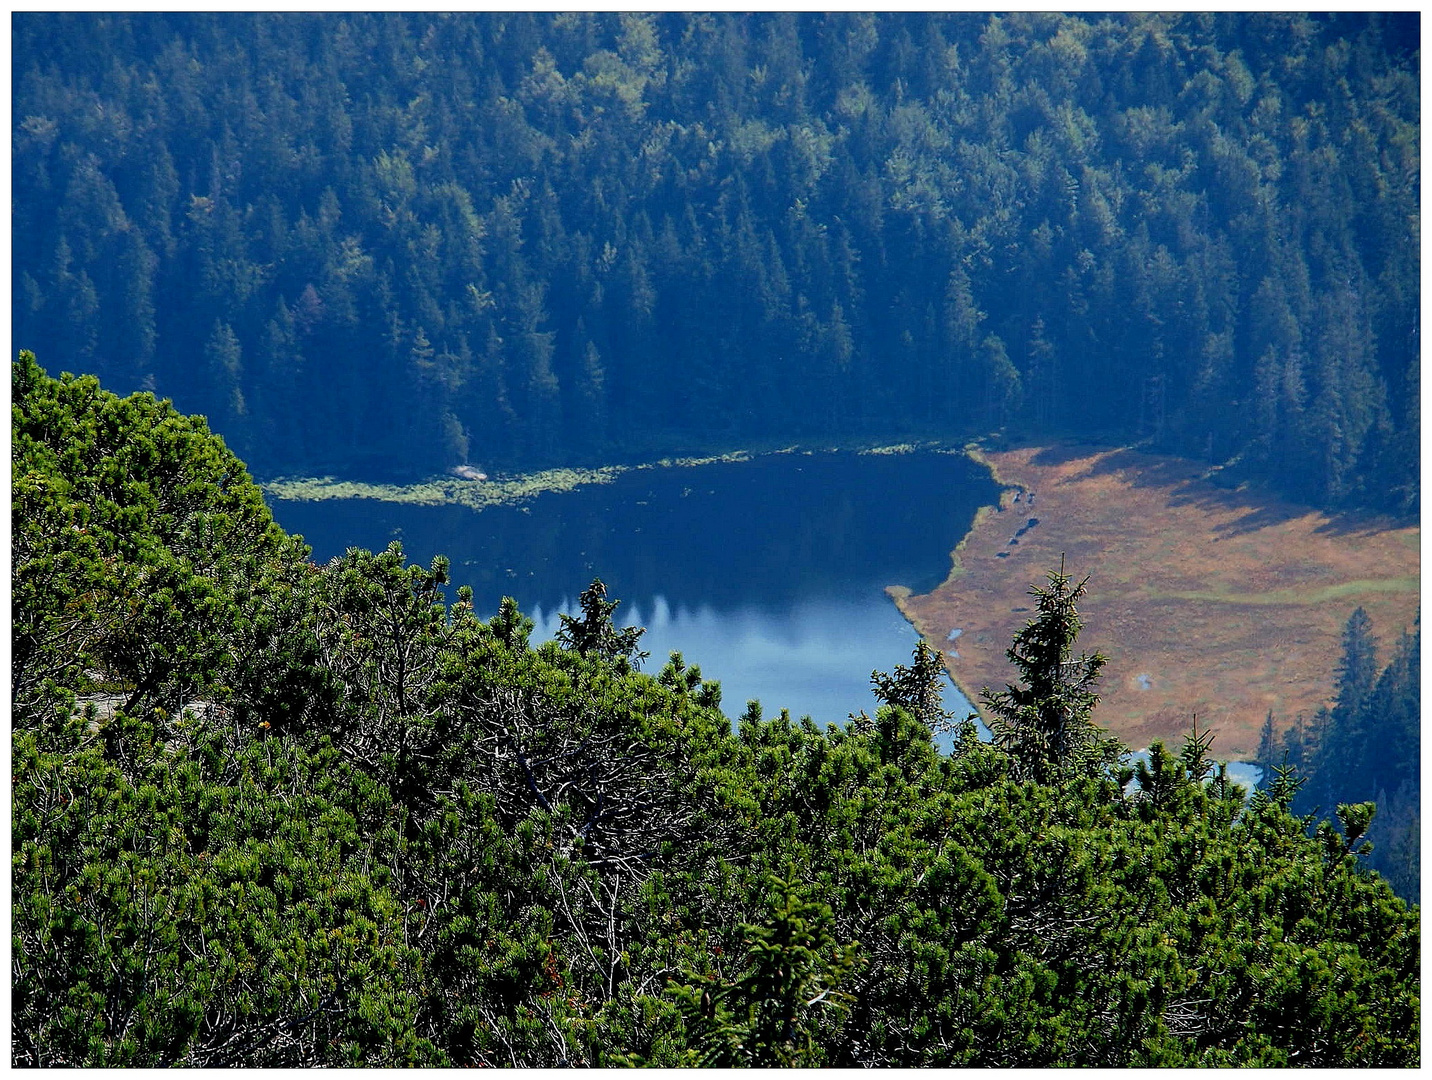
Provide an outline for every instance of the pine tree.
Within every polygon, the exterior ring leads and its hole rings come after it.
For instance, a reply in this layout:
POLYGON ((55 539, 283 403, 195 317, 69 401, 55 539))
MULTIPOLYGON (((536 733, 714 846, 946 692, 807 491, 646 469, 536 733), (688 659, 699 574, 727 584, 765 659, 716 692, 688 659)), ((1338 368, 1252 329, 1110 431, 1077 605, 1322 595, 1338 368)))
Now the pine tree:
POLYGON ((205 349, 205 354, 212 401, 229 431, 235 426, 232 422, 244 416, 247 410, 242 389, 243 366, 241 345, 231 326, 223 321, 217 321, 205 349))
POLYGON ((1299 713, 1292 725, 1284 731, 1282 740, 1283 760, 1286 766, 1301 772, 1305 770, 1310 757, 1310 734, 1303 718, 1299 713))
POLYGON ((1014 756, 1018 776, 1039 783, 1049 783, 1080 775, 1092 775, 1117 758, 1119 746, 1092 723, 1091 714, 1099 696, 1093 689, 1108 658, 1100 653, 1073 655, 1073 648, 1083 624, 1076 605, 1085 595, 1088 577, 1074 585, 1061 560, 1060 570, 1048 572, 1049 586, 1030 588, 1037 605, 1037 617, 1019 631, 1006 655, 1022 675, 1025 686, 1008 685, 1006 691, 983 690, 982 701, 989 711, 989 724, 996 745, 1014 756))
POLYGON ((1260 782, 1260 786, 1269 781, 1273 765, 1277 759, 1277 744, 1274 733, 1274 717, 1271 708, 1267 714, 1260 732, 1260 738, 1256 758, 1256 762, 1263 771, 1263 777, 1260 782))
POLYGON ((1326 808, 1339 801, 1337 795, 1369 797, 1376 793, 1371 788, 1366 761, 1369 754, 1366 707, 1375 687, 1378 674, 1376 642, 1371 633, 1371 621, 1360 606, 1348 619, 1343 634, 1343 654, 1338 668, 1337 697, 1333 707, 1328 710, 1320 742, 1311 767, 1314 778, 1312 789, 1326 808))
POLYGON ((594 579, 591 585, 579 596, 582 617, 561 614, 561 627, 557 631, 556 640, 565 647, 577 652, 594 655, 610 662, 638 664, 650 654, 638 649, 638 643, 645 630, 639 627, 616 628, 611 617, 620 602, 606 600, 606 585, 599 579, 594 579))
POLYGON ((1036 421, 1041 424, 1054 424, 1058 418, 1059 386, 1057 356, 1053 345, 1048 339, 1043 318, 1037 316, 1031 329, 1027 348, 1028 360, 1028 378, 1031 394, 1031 404, 1036 421))
MULTIPOLYGON (((696 977, 668 989, 686 1023, 686 1047, 681 1065, 709 1068, 754 1067, 808 1067, 828 1064, 816 1036, 830 1034, 821 1028, 837 1023, 848 1012, 853 996, 841 988, 858 966, 861 950, 857 941, 841 945, 831 930, 832 912, 826 904, 803 897, 796 882, 770 875, 770 884, 775 890, 766 919, 761 924, 741 923, 738 929, 749 937, 749 968, 729 984, 717 976, 696 977)), ((634 1056, 627 1064, 642 1063, 634 1056)))
POLYGON ((1263 719, 1263 728, 1257 737, 1257 763, 1267 769, 1272 763, 1277 750, 1277 743, 1273 736, 1273 710, 1269 709, 1263 719))
POLYGON ((1377 643, 1371 632, 1371 621, 1364 609, 1360 606, 1352 614, 1345 625, 1343 637, 1343 656, 1338 670, 1339 688, 1335 711, 1342 716, 1350 716, 1362 709, 1371 695, 1377 679, 1377 643))

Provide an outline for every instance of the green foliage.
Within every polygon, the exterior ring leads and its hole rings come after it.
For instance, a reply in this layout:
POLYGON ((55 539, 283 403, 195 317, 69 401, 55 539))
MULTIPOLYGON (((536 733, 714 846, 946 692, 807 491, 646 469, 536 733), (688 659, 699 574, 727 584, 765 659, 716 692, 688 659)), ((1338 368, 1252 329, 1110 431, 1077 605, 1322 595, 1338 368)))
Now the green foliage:
POLYGON ((683 1016, 686 1048, 682 1064, 703 1067, 813 1067, 827 1064, 817 1037, 838 1027, 852 997, 838 989, 858 962, 859 945, 836 946, 830 931, 832 913, 827 905, 802 899, 791 882, 772 877, 769 883, 776 893, 765 924, 740 924, 736 930, 748 936, 750 968, 728 985, 715 975, 669 989, 683 1016), (836 1016, 822 1025, 822 1012, 833 1012, 836 1016))
POLYGON ((1344 654, 1338 668, 1335 702, 1306 723, 1301 716, 1275 741, 1271 713, 1260 746, 1259 761, 1267 771, 1279 753, 1303 775, 1295 806, 1303 813, 1317 815, 1335 807, 1341 819, 1343 804, 1377 806, 1376 822, 1354 814, 1355 830, 1369 839, 1359 850, 1409 903, 1420 897, 1420 628, 1401 632, 1388 666, 1379 671, 1376 642, 1367 614, 1359 607, 1348 619, 1343 638, 1344 654))
POLYGON ((344 770, 331 750, 308 753, 292 742, 260 737, 232 738, 190 722, 166 743, 150 725, 116 712, 95 733, 81 716, 61 730, 15 734, 13 803, 14 1061, 67 1066, 432 1064, 442 1055, 412 1031, 421 958, 400 933, 403 912, 381 870, 375 873, 344 770))
POLYGON ((234 594, 257 585, 263 575, 286 571, 308 553, 279 531, 244 467, 206 427, 202 418, 186 417, 146 393, 122 399, 101 390, 94 377, 48 379, 29 352, 22 352, 12 371, 12 593, 14 607, 12 693, 19 710, 41 709, 48 684, 77 688, 93 684, 122 688, 125 709, 132 712, 174 706, 196 693, 211 693, 236 674, 235 633, 240 615, 234 594))
MULTIPOLYGON (((23 1066, 745 1066, 1407 1066, 1419 1063, 1419 920, 1354 853, 1378 820, 1369 802, 1338 806, 1342 834, 1291 811, 1301 780, 1287 768, 1250 800, 1209 763, 1210 733, 1195 731, 1177 755, 1156 744, 1135 778, 1095 766, 1104 743, 1080 729, 1058 739, 981 744, 968 723, 948 757, 932 743, 932 653, 875 680, 885 701, 874 718, 827 730, 752 706, 734 733, 716 687, 676 654, 653 678, 628 662, 637 639, 612 630, 613 602, 595 585, 561 641, 530 647, 530 624, 510 601, 487 623, 474 616, 468 591, 447 603, 445 562, 412 567, 397 546, 316 566, 274 528, 219 442, 149 398, 120 402, 85 380, 48 380, 27 356, 15 367, 14 465, 33 521, 15 560, 16 633, 34 637, 12 701, 12 1063, 23 1066), (143 694, 120 683, 143 640, 115 630, 153 565, 205 571, 211 605, 167 632, 164 674, 143 694), (80 575, 72 589, 45 596, 35 567, 51 556, 80 575), (222 514, 251 527, 200 528, 222 514)), ((1056 573, 1019 651, 1039 692, 1020 718, 1089 724, 1095 664, 1075 661, 1074 692, 1046 670, 1073 655, 1078 589, 1056 573)), ((609 65, 629 91, 639 77, 643 22, 634 22, 631 55, 609 65)))
POLYGON ((1048 572, 1049 586, 1031 588, 1038 615, 1015 635, 1013 646, 1006 653, 1025 681, 1024 687, 1009 686, 1003 691, 985 691, 981 699, 990 711, 990 727, 997 745, 1012 755, 1020 775, 1040 783, 1056 782, 1066 777, 1096 774, 1118 757, 1119 747, 1095 727, 1090 716, 1099 698, 1093 688, 1107 659, 1099 653, 1073 656, 1073 647, 1082 624, 1076 605, 1086 592, 1087 578, 1076 585, 1062 569, 1048 572))
MULTIPOLYGON (((14 20, 13 191, 15 339, 48 347, 47 364, 98 373, 112 387, 156 390, 205 415, 262 475, 338 475, 343 481, 417 481, 473 461, 528 471, 781 440, 959 438, 996 429, 1142 440, 1207 461, 1230 484, 1262 478, 1298 500, 1414 512, 1419 500, 1419 267, 1420 111, 1416 14, 927 12, 669 13, 25 13, 14 20)), ((484 501, 489 490, 429 482, 421 496, 484 501)))
POLYGON ((616 628, 611 617, 620 602, 606 600, 606 587, 600 579, 594 579, 592 583, 579 597, 581 617, 562 614, 556 640, 564 646, 584 654, 591 654, 605 661, 619 663, 638 663, 650 654, 639 651, 638 643, 645 629, 637 627, 616 628))
POLYGON ((876 697, 890 707, 903 709, 938 735, 953 730, 952 715, 942 708, 941 700, 945 675, 942 657, 922 640, 917 645, 914 655, 914 662, 909 668, 898 664, 891 675, 873 671, 871 678, 872 687, 876 697))

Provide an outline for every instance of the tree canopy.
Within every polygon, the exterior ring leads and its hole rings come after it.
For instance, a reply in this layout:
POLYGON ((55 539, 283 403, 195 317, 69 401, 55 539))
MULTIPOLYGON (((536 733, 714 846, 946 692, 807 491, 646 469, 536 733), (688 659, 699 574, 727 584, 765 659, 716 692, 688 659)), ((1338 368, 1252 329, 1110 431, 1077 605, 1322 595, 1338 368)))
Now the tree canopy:
POLYGON ((13 20, 14 333, 52 368, 94 372, 119 390, 151 389, 201 413, 263 475, 422 476, 469 461, 514 468, 783 440, 1078 432, 1146 443, 1220 465, 1229 483, 1260 477, 1300 501, 1411 511, 1419 499, 1419 118, 1417 14, 831 14, 18 13, 13 20))
POLYGON ((1370 861, 1409 903, 1417 901, 1421 891, 1420 856, 1420 625, 1400 630, 1389 662, 1379 671, 1378 646, 1370 619, 1360 607, 1349 618, 1344 631, 1344 646, 1333 703, 1307 718, 1298 715, 1276 735, 1275 719, 1270 711, 1260 742, 1259 762, 1269 776, 1278 766, 1294 767, 1307 781, 1292 805, 1305 815, 1324 814, 1342 805, 1375 805, 1376 812, 1365 832, 1374 845, 1370 861))

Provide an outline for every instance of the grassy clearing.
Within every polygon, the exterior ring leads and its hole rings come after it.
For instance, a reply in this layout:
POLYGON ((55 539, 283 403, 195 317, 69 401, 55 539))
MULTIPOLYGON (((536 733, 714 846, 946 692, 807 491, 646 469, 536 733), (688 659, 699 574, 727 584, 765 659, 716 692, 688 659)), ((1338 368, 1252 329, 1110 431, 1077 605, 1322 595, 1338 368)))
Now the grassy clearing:
POLYGON ((1420 530, 1386 519, 1330 517, 1304 507, 1214 487, 1196 463, 1121 449, 1056 446, 973 452, 1005 489, 999 506, 984 509, 952 555, 950 576, 939 588, 923 596, 891 594, 896 603, 931 645, 945 650, 947 668, 972 702, 984 686, 999 687, 1015 677, 1004 655, 1011 637, 1033 614, 1029 588, 1064 556, 1072 573, 1091 576, 1083 647, 1108 654, 1098 719, 1135 748, 1159 738, 1178 741, 1194 717, 1217 731, 1216 753, 1241 758, 1255 751, 1259 727, 1270 709, 1281 726, 1314 712, 1330 695, 1343 624, 1355 606, 1364 606, 1385 643, 1418 617, 1420 530))

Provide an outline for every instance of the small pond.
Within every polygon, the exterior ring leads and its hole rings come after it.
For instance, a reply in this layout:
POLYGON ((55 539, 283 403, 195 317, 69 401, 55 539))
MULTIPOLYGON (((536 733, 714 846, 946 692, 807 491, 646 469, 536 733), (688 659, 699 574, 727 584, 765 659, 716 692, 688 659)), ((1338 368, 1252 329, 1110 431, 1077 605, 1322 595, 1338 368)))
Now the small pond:
MULTIPOLYGON (((521 505, 472 510, 458 506, 418 506, 357 499, 274 503, 275 517, 287 530, 302 534, 322 562, 353 545, 378 550, 398 538, 409 558, 426 564, 436 553, 449 556, 453 585, 471 585, 477 610, 488 616, 508 594, 536 621, 535 641, 549 638, 595 575, 604 579, 621 624, 645 626, 646 671, 657 671, 672 650, 722 684, 724 712, 738 717, 749 699, 758 699, 768 717, 784 707, 824 724, 876 706, 869 682, 871 672, 909 663, 918 638, 883 590, 891 584, 927 592, 948 574, 951 548, 968 530, 978 507, 998 497, 986 470, 961 454, 923 451, 898 454, 780 453, 739 461, 629 470, 608 483, 538 496, 521 505)), ((953 686, 946 688, 946 708, 963 711, 969 706, 953 686)))
MULTIPOLYGON (((645 627, 646 670, 655 672, 674 650, 722 685, 724 712, 734 718, 755 698, 769 717, 784 708, 822 724, 844 722, 851 713, 875 711, 869 674, 909 663, 918 638, 883 590, 891 584, 928 592, 948 575, 951 548, 968 532, 978 507, 996 501, 999 492, 985 469, 959 453, 922 451, 902 454, 784 453, 697 465, 631 469, 607 483, 537 496, 522 504, 474 510, 454 505, 420 506, 361 499, 272 503, 277 521, 313 546, 315 560, 326 561, 353 545, 379 551, 396 538, 410 559, 426 564, 438 553, 450 557, 452 585, 471 585, 477 610, 488 617, 509 594, 535 622, 534 643, 554 637, 562 614, 575 612, 578 594, 599 575, 620 605, 617 622, 645 627)), ((947 683, 944 706, 961 716, 971 709, 961 692, 947 683)), ((1256 784, 1257 767, 1236 762, 1230 771, 1240 783, 1256 784)))

